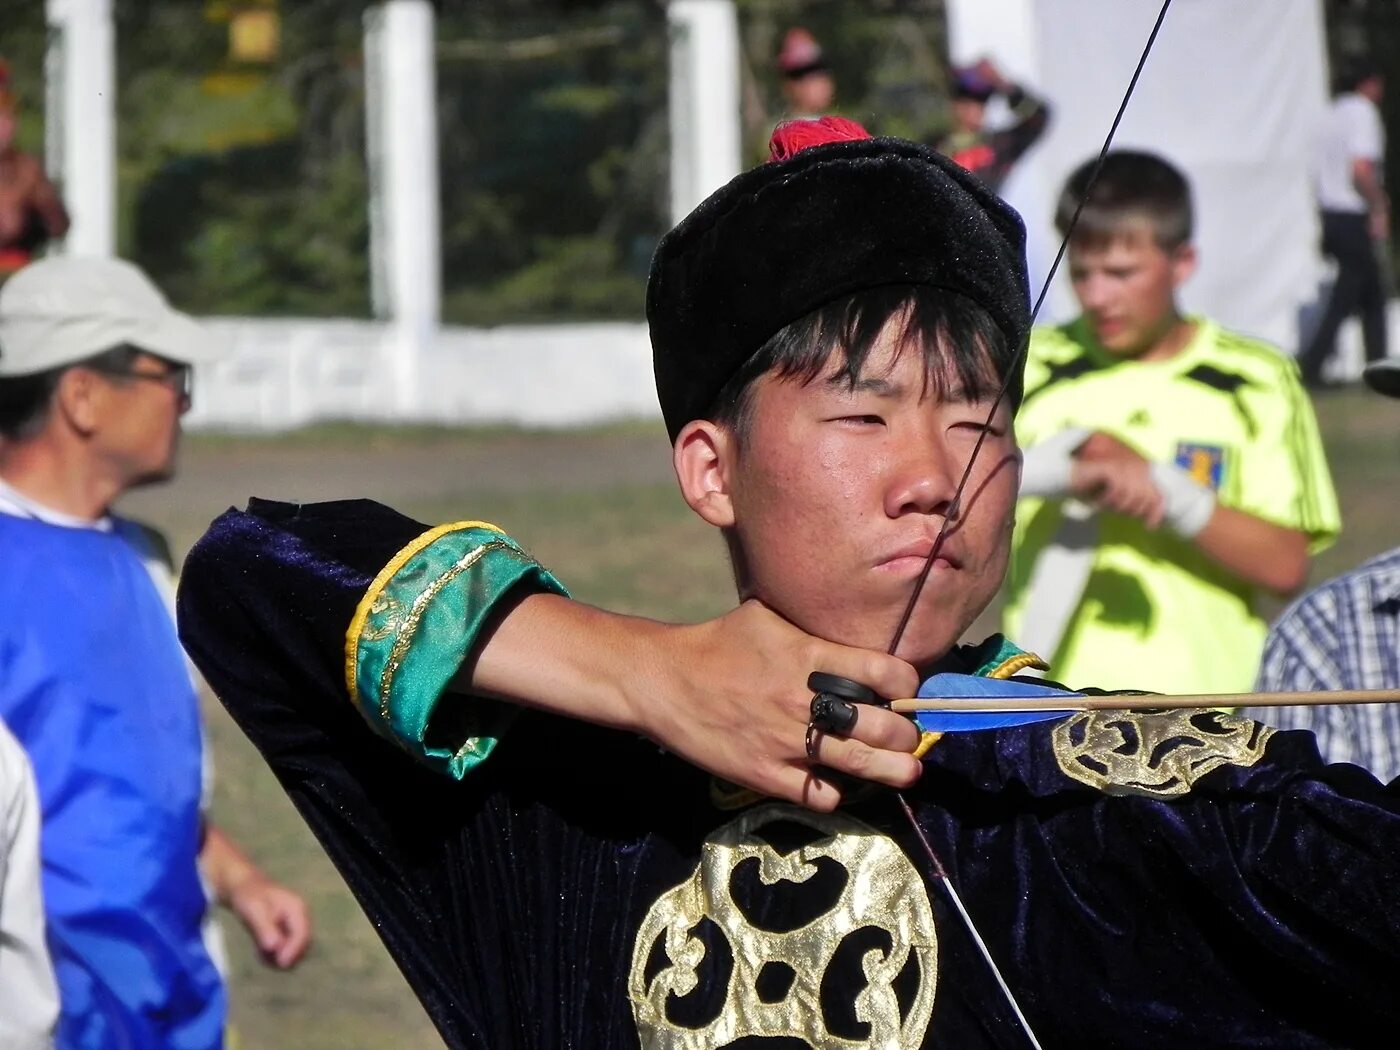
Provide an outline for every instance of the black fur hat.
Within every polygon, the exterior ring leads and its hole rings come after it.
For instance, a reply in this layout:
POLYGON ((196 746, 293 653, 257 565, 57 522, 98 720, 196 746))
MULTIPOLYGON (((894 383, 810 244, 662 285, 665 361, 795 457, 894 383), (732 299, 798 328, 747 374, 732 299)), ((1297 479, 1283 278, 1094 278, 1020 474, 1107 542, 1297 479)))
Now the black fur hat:
POLYGON ((779 330, 831 301, 861 290, 892 284, 919 284, 953 290, 980 304, 1017 349, 1027 338, 1030 320, 1023 226, 1018 214, 970 174, 933 149, 895 138, 871 138, 853 122, 828 117, 818 121, 794 121, 780 127, 773 136, 774 160, 737 176, 707 199, 661 240, 652 262, 646 303, 658 396, 671 439, 688 421, 703 417, 724 385, 745 361, 779 330))

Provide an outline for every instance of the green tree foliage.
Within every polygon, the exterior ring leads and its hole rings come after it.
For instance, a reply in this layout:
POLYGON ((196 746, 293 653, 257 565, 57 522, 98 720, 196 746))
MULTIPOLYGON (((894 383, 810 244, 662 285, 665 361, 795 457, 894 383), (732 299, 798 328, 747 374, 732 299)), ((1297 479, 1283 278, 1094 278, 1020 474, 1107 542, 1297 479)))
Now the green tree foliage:
MULTIPOLYGON (((368 185, 364 151, 363 5, 336 0, 114 0, 118 50, 120 251, 145 265, 181 306, 202 313, 366 316, 369 312, 368 185), (281 27, 277 59, 268 65, 240 64, 230 57, 228 17, 237 8, 275 6, 281 27)), ((663 0, 438 0, 438 75, 445 319, 462 323, 641 317, 648 258, 667 224, 667 42, 663 0)), ((774 61, 788 27, 804 25, 820 40, 837 86, 837 109, 877 131, 932 142, 946 126, 946 32, 943 0, 736 0, 743 44, 745 157, 756 163, 783 108, 774 61)), ((43 147, 43 63, 46 35, 41 0, 0 0, 1 46, 21 102, 20 145, 37 153, 43 147)), ((1325 0, 1329 50, 1335 64, 1362 53, 1388 67, 1400 63, 1400 24, 1393 0, 1325 0)), ((1400 107, 1386 105, 1390 141, 1400 141, 1400 107)), ((1387 169, 1392 197, 1400 199, 1399 163, 1387 169)))
MULTIPOLYGON (((444 316, 462 323, 579 318, 640 317, 649 257, 668 224, 667 32, 661 0, 614 0, 584 4, 525 0, 479 4, 446 0, 440 5, 439 87, 444 219, 444 316)), ((821 39, 837 80, 841 110, 883 133, 930 139, 945 125, 942 0, 881 0, 859 5, 823 0, 737 0, 745 61, 746 155, 761 160, 772 124, 781 114, 774 58, 789 25, 804 24, 821 39)))
POLYGON ((365 170, 362 32, 358 12, 335 0, 305 0, 277 5, 280 33, 276 56, 270 63, 243 63, 231 58, 228 19, 232 9, 260 5, 172 0, 117 0, 120 250, 144 266, 180 307, 203 314, 365 316, 369 312, 367 175, 365 170))
POLYGON ((836 111, 862 123, 873 132, 933 143, 948 127, 946 96, 948 77, 945 6, 943 0, 869 0, 859 5, 830 0, 737 0, 744 56, 746 153, 756 160, 766 155, 770 129, 784 114, 776 60, 786 32, 797 25, 808 29, 818 41, 836 86, 836 111))
MULTIPOLYGON (((120 250, 146 267, 180 307, 206 314, 368 316, 370 308, 362 5, 336 0, 113 0, 116 25, 120 250), (232 57, 229 18, 248 7, 276 10, 281 34, 271 62, 245 62, 232 57)), ((669 223, 667 96, 669 43, 664 0, 438 0, 437 63, 445 321, 469 324, 642 317, 648 259, 669 223)), ((743 45, 747 156, 758 161, 781 106, 774 59, 789 26, 805 25, 819 38, 837 81, 839 109, 875 130, 929 140, 942 128, 945 79, 942 0, 737 0, 743 45)), ((5 42, 29 107, 40 109, 45 32, 39 0, 0 0, 5 42)), ((39 147, 43 127, 29 119, 24 132, 39 147)))
POLYGON ((444 318, 474 324, 538 320, 641 317, 648 259, 667 222, 667 42, 663 8, 657 3, 622 0, 583 7, 551 3, 445 4, 439 16, 438 91, 443 210, 444 318))
POLYGON ((9 67, 11 89, 15 97, 19 118, 16 140, 19 149, 42 156, 44 148, 44 118, 45 97, 44 66, 47 33, 43 5, 32 0, 0 0, 0 55, 9 67))

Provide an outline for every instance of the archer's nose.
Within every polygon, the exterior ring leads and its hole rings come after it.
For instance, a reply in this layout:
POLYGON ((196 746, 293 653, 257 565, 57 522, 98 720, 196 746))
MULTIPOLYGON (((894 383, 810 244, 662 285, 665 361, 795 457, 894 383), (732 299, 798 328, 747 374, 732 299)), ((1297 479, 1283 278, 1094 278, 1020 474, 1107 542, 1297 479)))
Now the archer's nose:
POLYGON ((885 513, 892 518, 907 514, 945 515, 952 501, 957 481, 955 468, 945 450, 931 442, 911 449, 901 460, 886 490, 885 513))

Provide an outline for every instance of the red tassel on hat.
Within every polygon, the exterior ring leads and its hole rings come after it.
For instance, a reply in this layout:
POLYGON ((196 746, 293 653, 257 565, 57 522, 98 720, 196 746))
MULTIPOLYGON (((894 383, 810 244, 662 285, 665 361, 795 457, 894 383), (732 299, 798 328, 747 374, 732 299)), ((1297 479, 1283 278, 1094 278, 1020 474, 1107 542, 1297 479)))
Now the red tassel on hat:
POLYGON ((837 116, 825 116, 818 119, 802 119, 786 121, 776 127, 770 139, 770 162, 787 160, 806 148, 837 142, 859 140, 872 138, 869 132, 857 122, 837 116))

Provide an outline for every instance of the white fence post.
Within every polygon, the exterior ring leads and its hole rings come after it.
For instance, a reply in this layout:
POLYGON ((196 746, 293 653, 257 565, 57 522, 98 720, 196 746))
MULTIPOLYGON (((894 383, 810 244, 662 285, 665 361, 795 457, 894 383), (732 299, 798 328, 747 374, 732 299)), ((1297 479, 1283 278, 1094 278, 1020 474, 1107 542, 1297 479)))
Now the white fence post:
POLYGON ((391 0, 367 9, 365 19, 366 99, 371 205, 371 249, 375 314, 393 322, 385 347, 393 392, 385 406, 400 416, 412 416, 422 400, 421 359, 435 338, 440 318, 441 277, 439 179, 437 141, 434 10, 429 0, 391 0))
POLYGON ((732 0, 669 0, 667 11, 671 39, 669 108, 671 140, 671 209, 673 221, 679 221, 703 200, 741 170, 739 39, 737 17, 732 0))
POLYGON ((110 0, 47 0, 46 15, 52 34, 46 65, 47 92, 46 143, 48 169, 58 182, 72 221, 63 246, 67 254, 105 256, 115 254, 115 43, 110 0))

